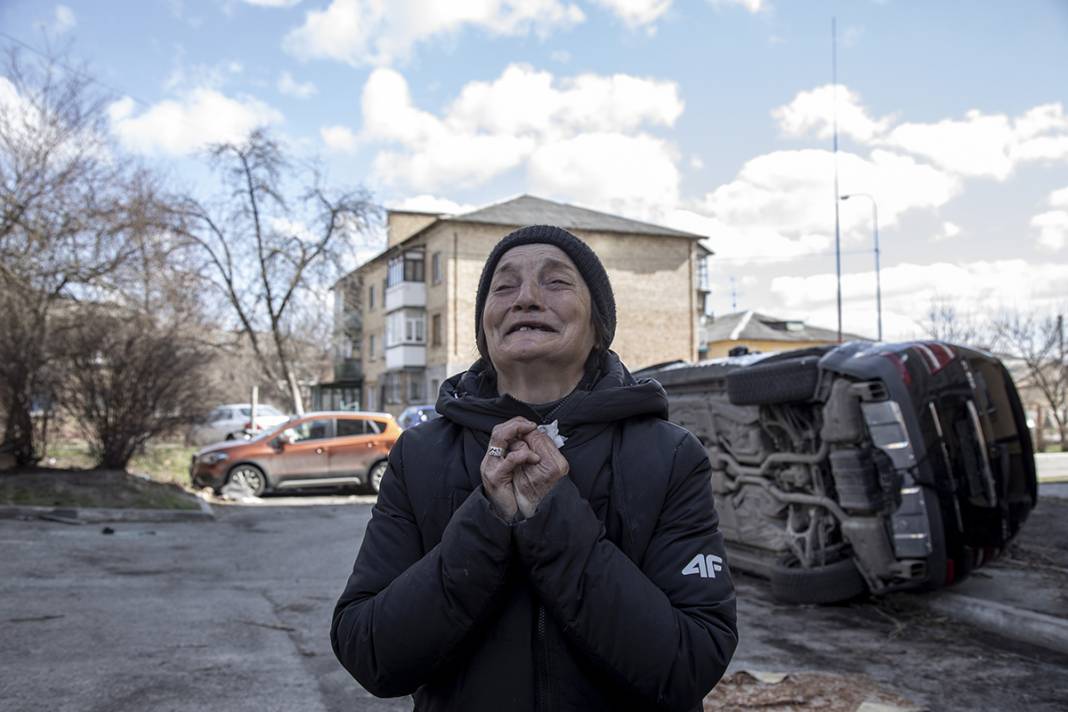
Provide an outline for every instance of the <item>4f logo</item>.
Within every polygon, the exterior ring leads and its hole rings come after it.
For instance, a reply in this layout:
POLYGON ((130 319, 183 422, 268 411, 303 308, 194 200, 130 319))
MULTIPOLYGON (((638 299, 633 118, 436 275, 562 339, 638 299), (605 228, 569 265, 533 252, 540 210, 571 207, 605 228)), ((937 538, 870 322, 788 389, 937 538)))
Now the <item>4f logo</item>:
POLYGON ((711 554, 707 555, 699 554, 692 559, 682 571, 682 575, 698 575, 702 578, 716 578, 716 572, 722 571, 723 558, 711 554))

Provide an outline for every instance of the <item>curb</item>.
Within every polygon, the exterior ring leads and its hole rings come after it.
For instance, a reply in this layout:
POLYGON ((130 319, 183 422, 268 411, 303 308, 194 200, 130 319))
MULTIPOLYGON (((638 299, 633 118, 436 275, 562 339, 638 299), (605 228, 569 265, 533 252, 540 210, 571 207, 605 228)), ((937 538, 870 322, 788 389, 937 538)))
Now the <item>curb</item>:
POLYGON ((69 524, 84 524, 110 522, 160 522, 215 521, 215 514, 210 504, 202 499, 198 498, 199 510, 96 508, 73 508, 30 506, 0 506, 0 519, 41 519, 69 524))
POLYGON ((992 601, 950 592, 930 593, 923 601, 929 609, 969 624, 976 628, 1016 641, 1041 647, 1068 655, 1068 620, 1053 616, 992 601))

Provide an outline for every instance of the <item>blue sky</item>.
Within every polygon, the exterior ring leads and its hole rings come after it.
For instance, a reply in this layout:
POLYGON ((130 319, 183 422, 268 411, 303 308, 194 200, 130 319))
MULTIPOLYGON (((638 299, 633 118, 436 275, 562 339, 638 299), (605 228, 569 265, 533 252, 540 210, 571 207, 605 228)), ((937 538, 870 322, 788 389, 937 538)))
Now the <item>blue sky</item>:
MULTIPOLYGON (((365 184, 385 206, 458 212, 526 192, 687 229, 710 237, 715 312, 751 308, 835 326, 832 198, 830 18, 838 17, 838 100, 840 192, 868 192, 879 202, 885 323, 889 336, 910 336, 932 300, 956 300, 963 310, 1064 308, 1068 266, 1068 1, 960 2, 729 0, 485 0, 435 3, 424 0, 248 0, 43 3, 10 1, 0 6, 2 31, 34 47, 66 43, 108 88, 116 141, 188 184, 199 179, 198 153, 208 141, 238 138, 256 125, 268 125, 298 153, 322 158, 332 181, 365 184)), ((858 199, 841 204, 846 330, 875 334, 870 205, 858 199)))

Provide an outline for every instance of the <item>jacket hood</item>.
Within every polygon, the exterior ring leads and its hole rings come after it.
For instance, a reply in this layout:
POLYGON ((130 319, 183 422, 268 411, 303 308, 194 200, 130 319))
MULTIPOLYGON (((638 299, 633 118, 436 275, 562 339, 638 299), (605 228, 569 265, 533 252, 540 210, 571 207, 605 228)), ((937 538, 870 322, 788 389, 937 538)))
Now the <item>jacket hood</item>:
MULTIPOLYGON (((586 376, 573 393, 553 414, 562 432, 572 432, 586 425, 602 425, 638 416, 658 417, 666 420, 668 416, 667 396, 660 384, 650 379, 635 379, 613 351, 608 351, 599 360, 591 359, 586 376)), ((510 396, 498 394, 495 373, 480 359, 467 370, 450 378, 442 385, 436 407, 441 416, 463 427, 487 433, 498 424, 519 414, 539 423, 540 417, 526 404, 510 396)))

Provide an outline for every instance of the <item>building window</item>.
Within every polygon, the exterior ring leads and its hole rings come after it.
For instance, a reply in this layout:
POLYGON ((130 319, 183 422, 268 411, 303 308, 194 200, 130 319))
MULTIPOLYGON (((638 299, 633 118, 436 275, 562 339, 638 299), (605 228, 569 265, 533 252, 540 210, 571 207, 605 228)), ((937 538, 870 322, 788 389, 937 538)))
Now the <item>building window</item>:
POLYGON ((404 309, 390 313, 387 317, 386 324, 386 347, 406 344, 426 344, 425 323, 425 314, 422 310, 404 309))
POLYGON ((405 282, 425 282, 425 254, 423 249, 407 251, 390 259, 388 264, 387 277, 387 288, 405 282))
POLYGON ((368 351, 369 355, 369 360, 374 361, 376 357, 375 344, 375 337, 373 334, 369 336, 369 346, 368 351))
POLYGON ((388 372, 382 375, 384 382, 383 387, 385 400, 385 404, 400 404, 402 400, 401 372, 388 372))
POLYGON ((440 284, 443 280, 443 272, 442 267, 441 252, 435 252, 432 256, 432 280, 433 284, 440 284))
POLYGON ((442 346, 442 318, 441 314, 434 314, 432 317, 431 342, 431 346, 442 346))
POLYGON ((373 310, 375 307, 375 292, 374 285, 370 285, 368 292, 368 305, 369 310, 373 310))
POLYGON ((424 393, 425 384, 421 374, 411 374, 409 381, 408 403, 419 403, 425 401, 425 391, 424 393))
POLYGON ((697 289, 703 291, 711 291, 707 256, 698 256, 696 260, 696 275, 697 289))

